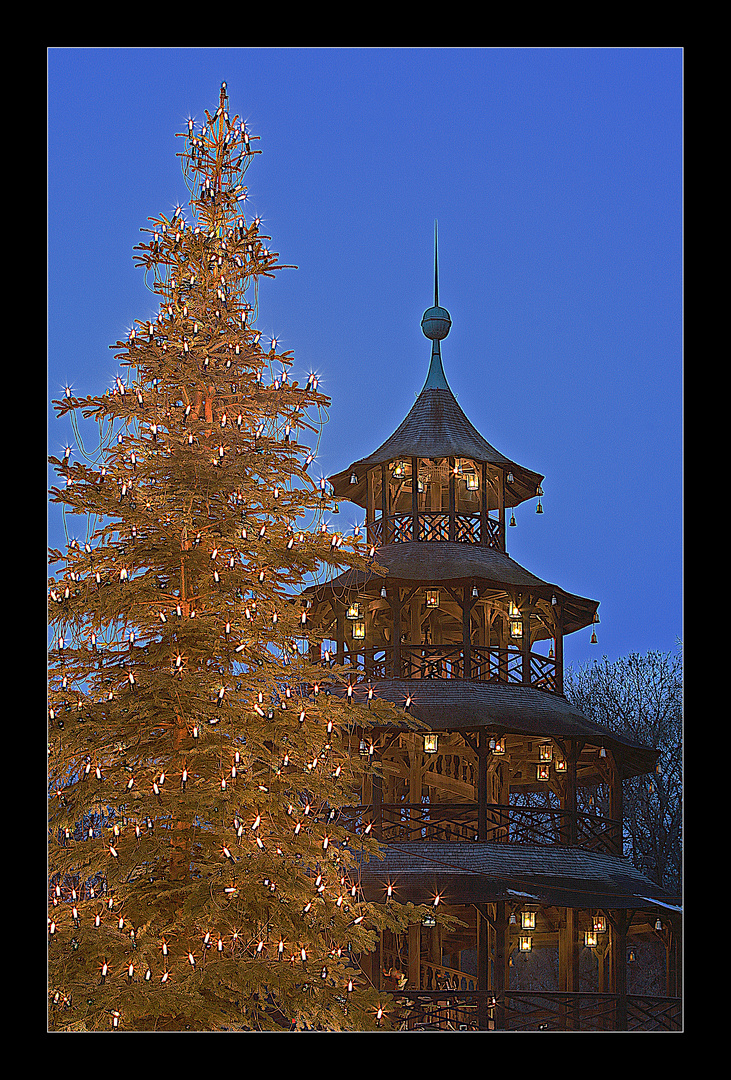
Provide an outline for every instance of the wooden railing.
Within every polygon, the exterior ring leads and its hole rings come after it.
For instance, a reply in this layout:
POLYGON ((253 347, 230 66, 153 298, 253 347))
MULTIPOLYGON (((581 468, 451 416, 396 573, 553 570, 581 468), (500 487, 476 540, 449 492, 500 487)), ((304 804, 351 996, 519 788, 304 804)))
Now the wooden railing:
POLYGON ((528 991, 506 991, 495 994, 485 990, 412 990, 394 997, 396 1007, 391 1018, 394 1026, 401 1030, 604 1031, 680 1031, 682 1027, 682 1002, 681 998, 627 996, 623 997, 613 994, 528 991))
MULTIPOLYGON (((619 821, 598 816, 556 808, 486 804, 483 835, 485 842, 574 846, 587 850, 611 854, 621 854, 621 830, 619 821)), ((475 842, 480 835, 478 803, 425 803, 386 803, 342 809, 343 819, 355 833, 363 832, 369 824, 377 837, 385 843, 422 841, 437 842, 475 842)))
POLYGON ((489 517, 485 519, 484 531, 482 514, 450 513, 446 511, 420 511, 416 516, 416 531, 414 527, 414 515, 410 512, 399 512, 388 515, 386 536, 384 540, 383 518, 378 518, 367 525, 368 544, 403 543, 414 541, 452 541, 478 544, 504 551, 504 532, 499 521, 489 517))
MULTIPOLYGON (((503 648, 473 645, 467 650, 460 644, 434 645, 419 645, 401 644, 398 650, 398 660, 393 646, 366 648, 344 652, 344 662, 371 679, 397 678, 404 679, 470 679, 474 681, 529 686, 554 693, 559 692, 558 670, 555 659, 531 651, 529 658, 528 682, 524 682, 523 654, 519 649, 512 647, 503 648)), ((332 663, 333 653, 327 660, 323 650, 321 658, 322 663, 332 663)))

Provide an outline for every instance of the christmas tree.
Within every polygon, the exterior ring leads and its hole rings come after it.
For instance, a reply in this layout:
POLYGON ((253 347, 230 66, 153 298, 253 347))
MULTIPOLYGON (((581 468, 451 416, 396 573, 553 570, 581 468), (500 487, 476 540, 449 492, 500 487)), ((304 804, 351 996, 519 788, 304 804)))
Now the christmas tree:
POLYGON ((292 354, 264 347, 257 329, 258 280, 281 268, 258 219, 245 216, 244 174, 258 151, 244 124, 231 115, 224 83, 218 108, 198 131, 191 120, 182 137, 182 169, 191 194, 192 221, 181 210, 151 219, 135 255, 160 303, 156 320, 138 323, 114 348, 121 372, 112 389, 97 397, 66 396, 54 405, 60 417, 99 423, 100 451, 84 461, 50 458, 64 485, 52 488, 51 498, 86 524, 85 536, 50 554, 54 572, 49 582, 49 931, 50 1027, 56 1030, 211 1030, 366 1029, 393 1023, 397 1010, 364 976, 356 958, 373 949, 380 926, 400 930, 422 916, 418 908, 366 903, 358 888, 359 865, 378 850, 368 826, 340 812, 358 803, 363 770, 371 767, 357 750, 363 729, 402 716, 390 704, 348 692, 348 671, 323 662, 302 594, 309 574, 372 566, 359 538, 328 531, 329 491, 309 475, 327 401, 312 376, 301 386, 291 377, 292 354))

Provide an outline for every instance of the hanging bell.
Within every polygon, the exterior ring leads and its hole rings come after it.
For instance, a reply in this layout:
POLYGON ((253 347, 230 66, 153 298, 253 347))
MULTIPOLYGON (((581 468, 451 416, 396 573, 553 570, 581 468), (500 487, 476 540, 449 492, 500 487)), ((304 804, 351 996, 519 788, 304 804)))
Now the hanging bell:
POLYGON ((598 641, 595 630, 594 632, 593 630, 592 633, 590 640, 590 644, 594 644, 598 643, 598 641))
POLYGON ((509 524, 509 526, 513 527, 516 526, 516 522, 515 518, 514 513, 511 512, 511 516, 509 524))
POLYGON ((539 514, 543 514, 543 510, 542 505, 539 498, 539 500, 536 509, 536 513, 539 514))

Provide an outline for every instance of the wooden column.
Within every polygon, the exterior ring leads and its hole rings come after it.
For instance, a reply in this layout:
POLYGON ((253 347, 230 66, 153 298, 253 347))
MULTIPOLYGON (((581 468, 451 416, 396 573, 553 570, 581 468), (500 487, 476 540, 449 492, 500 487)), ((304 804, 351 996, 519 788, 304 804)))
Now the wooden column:
POLYGON ((597 974, 597 992, 602 993, 607 993, 608 971, 608 954, 609 946, 608 935, 604 934, 598 935, 599 943, 595 949, 598 967, 597 974))
POLYGON ((431 460, 430 470, 431 472, 429 508, 431 512, 441 512, 442 508, 441 482, 439 478, 438 468, 436 459, 431 460))
POLYGON ((478 988, 482 993, 478 1001, 478 1020, 477 1024, 478 1030, 488 1030, 490 1016, 487 1005, 485 994, 489 987, 490 979, 490 961, 489 934, 490 926, 487 914, 487 904, 476 904, 477 914, 477 948, 478 988))
POLYGON ((401 655, 401 602, 400 589, 397 587, 389 593, 388 598, 391 604, 392 614, 393 656, 393 678, 402 678, 401 655))
POLYGON ((371 771, 371 799, 373 826, 373 830, 377 840, 382 840, 382 813, 383 791, 383 778, 380 772, 371 771))
POLYGON ((498 495, 499 526, 500 542, 500 550, 506 551, 505 509, 505 470, 499 470, 497 487, 498 495))
POLYGON ((376 469, 368 469, 366 476, 366 522, 368 539, 371 544, 375 542, 374 528, 375 518, 375 489, 376 469))
MULTIPOLYGON (((409 790, 408 803, 421 805, 421 794, 423 774, 423 755, 420 744, 422 744, 423 736, 416 734, 410 735, 409 746, 409 790)), ((409 830, 409 840, 421 840, 421 826, 418 819, 420 814, 420 810, 410 811, 411 826, 409 830)))
POLYGON ((682 977, 681 972, 682 951, 681 946, 681 924, 679 920, 669 925, 667 931, 666 980, 666 996, 677 997, 681 996, 682 977))
POLYGON ((409 606, 410 619, 409 644, 413 645, 417 645, 421 644, 421 593, 417 590, 412 597, 409 606))
POLYGON ((501 615, 497 620, 495 624, 498 659, 498 677, 499 681, 508 683, 508 653, 509 637, 507 645, 505 640, 506 634, 506 624, 508 628, 507 632, 509 636, 509 625, 501 615))
POLYGON ((561 833, 561 843, 567 846, 576 846, 577 842, 577 763, 579 752, 578 745, 575 740, 568 740, 565 745, 565 754, 567 765, 564 781, 562 808, 565 812, 561 833))
MULTIPOLYGON (((579 911, 568 906, 565 910, 565 917, 559 930, 559 990, 569 994, 578 994, 578 958, 579 954, 578 937, 579 911)), ((561 1009, 563 1021, 561 1026, 567 1029, 576 1027, 577 1019, 574 1006, 570 1003, 567 1007, 561 1009)))
POLYGON ((345 625, 345 616, 343 607, 338 605, 336 611, 336 643, 337 645, 336 652, 337 664, 342 665, 344 661, 345 625))
POLYGON ((480 467, 481 473, 480 484, 481 482, 480 505, 480 541, 481 545, 489 545, 488 522, 489 501, 488 482, 488 470, 487 463, 483 462, 480 467))
POLYGON ((522 653, 522 685, 530 685, 531 678, 530 663, 530 609, 527 605, 520 608, 522 627, 521 649, 522 653))
POLYGON ((554 617, 555 662, 556 684, 556 692, 563 695, 564 650, 563 633, 563 609, 558 603, 553 607, 554 617))
POLYGON ((505 1010, 503 996, 508 987, 508 966, 509 954, 508 931, 508 915, 505 901, 496 901, 495 906, 495 913, 493 922, 494 934, 493 977, 493 991, 497 999, 497 1005, 495 1009, 495 1029, 505 1029, 505 1010))
POLYGON ((449 474, 449 512, 449 540, 454 541, 456 537, 456 523, 455 519, 456 509, 456 479, 454 470, 455 468, 455 457, 448 458, 449 474))
POLYGON ((418 458, 412 456, 411 461, 412 485, 412 539, 415 543, 419 538, 418 513, 418 458))
POLYGON ((389 496, 390 492, 389 483, 389 471, 387 463, 382 463, 381 468, 381 478, 382 484, 381 501, 382 523, 382 546, 390 542, 389 503, 389 496))
POLYGON ((609 753, 608 758, 610 763, 611 773, 609 814, 612 820, 618 822, 618 833, 614 853, 621 856, 623 852, 623 787, 619 764, 614 753, 609 753))
POLYGON ((615 1021, 615 1029, 620 1030, 627 1030, 627 933, 632 917, 632 913, 622 910, 607 911, 610 933, 610 992, 616 996, 615 1021))
POLYGON ((471 591, 469 587, 465 586, 463 590, 462 602, 463 626, 462 644, 463 650, 463 677, 467 679, 471 679, 471 614, 472 604, 471 591))
POLYGON ((420 960, 421 944, 421 925, 418 923, 410 923, 408 929, 408 969, 407 976, 409 989, 417 990, 421 988, 421 964, 420 960))
MULTIPOLYGON (((478 841, 487 842, 487 837, 488 768, 488 761, 489 751, 487 735, 481 729, 478 738, 478 841)), ((480 983, 481 988, 487 985, 480 983)))

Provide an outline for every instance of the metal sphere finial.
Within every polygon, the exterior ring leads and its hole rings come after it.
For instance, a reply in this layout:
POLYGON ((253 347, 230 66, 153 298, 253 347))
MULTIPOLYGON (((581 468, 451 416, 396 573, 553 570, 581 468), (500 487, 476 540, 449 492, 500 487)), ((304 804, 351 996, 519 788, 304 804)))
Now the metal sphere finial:
POLYGON ((425 311, 421 321, 422 330, 426 337, 432 340, 442 340, 447 336, 451 327, 451 319, 448 311, 444 308, 439 306, 438 293, 438 255, 437 232, 437 223, 435 220, 434 247, 434 305, 425 311))

